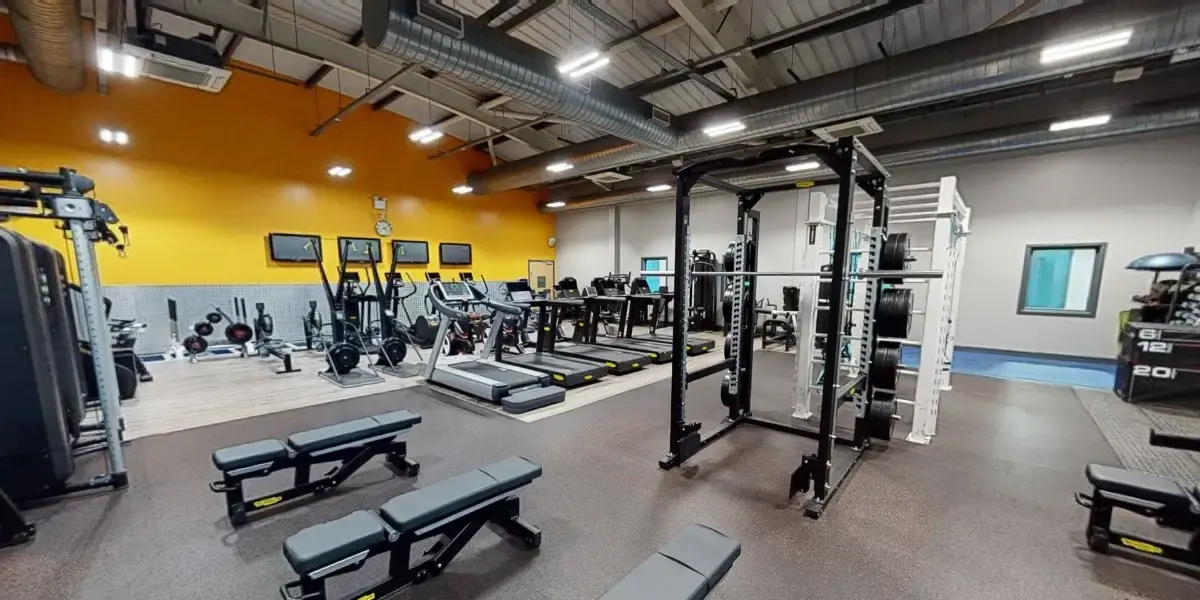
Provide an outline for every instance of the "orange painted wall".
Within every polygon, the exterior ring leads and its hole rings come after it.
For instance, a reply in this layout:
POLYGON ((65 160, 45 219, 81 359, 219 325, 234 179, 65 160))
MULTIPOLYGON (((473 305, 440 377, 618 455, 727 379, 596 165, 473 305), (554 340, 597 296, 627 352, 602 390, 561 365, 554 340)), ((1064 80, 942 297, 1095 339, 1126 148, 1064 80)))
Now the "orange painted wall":
MULTIPOLYGON (((38 85, 22 65, 0 63, 0 165, 51 171, 60 165, 72 167, 96 180, 98 197, 110 204, 131 230, 134 242, 125 260, 102 248, 99 254, 105 284, 314 283, 315 268, 271 263, 264 240, 268 232, 318 233, 325 239, 326 257, 336 257, 336 236, 376 237, 371 196, 388 197, 387 217, 394 227, 393 239, 429 240, 432 260, 428 270, 437 270, 437 242, 473 243, 475 271, 495 280, 526 276, 528 259, 554 259, 546 239, 554 233, 554 217, 537 212, 534 196, 521 192, 462 198, 449 191, 471 171, 487 167, 491 160, 481 153, 466 152, 438 160, 426 159, 427 148, 414 146, 406 139, 415 124, 390 112, 360 109, 316 139, 307 133, 334 110, 340 98, 325 90, 309 90, 237 70, 223 92, 212 94, 143 79, 112 81, 109 95, 97 94, 94 85, 77 94, 60 94, 38 85), (100 144, 97 131, 102 125, 127 131, 133 143, 121 149, 100 144), (352 166, 355 172, 345 180, 331 180, 324 171, 336 162, 352 166)), ((47 225, 23 219, 9 223, 24 232, 62 247, 61 236, 47 225)))

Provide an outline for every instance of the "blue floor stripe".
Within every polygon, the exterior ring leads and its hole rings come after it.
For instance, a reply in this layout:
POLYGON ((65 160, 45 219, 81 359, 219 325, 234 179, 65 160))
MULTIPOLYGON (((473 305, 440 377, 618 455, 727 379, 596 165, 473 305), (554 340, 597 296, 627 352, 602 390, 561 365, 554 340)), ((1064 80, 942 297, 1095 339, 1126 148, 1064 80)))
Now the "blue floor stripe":
MULTIPOLYGON (((1112 389, 1115 378, 1116 366, 1080 360, 1018 356, 1007 353, 973 349, 960 348, 955 351, 952 372, 957 373, 1007 379, 1022 380, 1101 389, 1112 389)), ((909 365, 919 364, 920 348, 904 347, 902 363, 909 365)))

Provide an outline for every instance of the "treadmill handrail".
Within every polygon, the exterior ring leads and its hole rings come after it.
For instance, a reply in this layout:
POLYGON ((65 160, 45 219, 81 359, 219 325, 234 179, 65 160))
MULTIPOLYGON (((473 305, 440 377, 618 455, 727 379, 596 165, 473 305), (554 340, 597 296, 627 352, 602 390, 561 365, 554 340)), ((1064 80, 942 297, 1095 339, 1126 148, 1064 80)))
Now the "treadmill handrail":
POLYGON ((446 316, 451 319, 457 320, 470 319, 470 314, 464 311, 454 308, 438 297, 435 291, 435 286, 431 285, 428 289, 426 295, 434 305, 436 311, 446 316))

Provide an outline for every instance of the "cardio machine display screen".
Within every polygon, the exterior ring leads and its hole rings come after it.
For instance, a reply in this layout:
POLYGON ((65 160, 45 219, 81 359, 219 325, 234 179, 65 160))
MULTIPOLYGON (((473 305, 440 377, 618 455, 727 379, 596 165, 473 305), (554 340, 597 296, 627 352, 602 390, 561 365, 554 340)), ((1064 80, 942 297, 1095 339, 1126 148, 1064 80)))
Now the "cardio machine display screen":
POLYGON ((424 241, 400 240, 396 240, 392 242, 392 250, 393 262, 396 264, 426 264, 429 262, 428 251, 428 243, 424 241))
POLYGON ((445 265, 470 265, 472 261, 472 252, 470 244, 447 243, 442 243, 439 248, 440 252, 440 262, 445 265))
POLYGON ((366 238, 338 237, 339 260, 344 259, 350 263, 363 263, 375 262, 382 262, 381 243, 379 239, 366 238))
POLYGON ((459 282, 442 282, 441 285, 444 295, 447 300, 454 300, 469 299, 473 298, 465 283, 459 282))
POLYGON ((321 241, 319 237, 311 235, 272 233, 267 236, 272 260, 282 262, 317 262, 320 250, 321 241))

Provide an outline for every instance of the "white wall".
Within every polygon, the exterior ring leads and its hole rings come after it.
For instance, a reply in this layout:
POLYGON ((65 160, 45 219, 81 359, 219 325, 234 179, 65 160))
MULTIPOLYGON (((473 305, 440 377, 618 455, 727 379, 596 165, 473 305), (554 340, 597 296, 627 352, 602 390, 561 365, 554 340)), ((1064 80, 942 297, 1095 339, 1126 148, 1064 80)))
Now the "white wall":
MULTIPOLYGON (((1124 270, 1129 261, 1141 255, 1200 244, 1200 137, 1195 132, 1052 153, 948 163, 895 171, 892 185, 932 181, 944 175, 958 175, 961 194, 974 211, 960 306, 957 337, 959 345, 1057 354, 1111 358, 1116 353, 1116 314, 1130 306, 1129 297, 1147 290, 1148 275, 1124 270), (1096 318, 1017 315, 1016 310, 1026 244, 1104 242, 1108 243, 1096 318)), ((583 281, 610 271, 614 254, 605 210, 559 214, 559 275, 572 275, 583 281)), ((799 265, 798 257, 805 240, 804 213, 808 192, 776 194, 759 203, 763 216, 760 270, 795 270, 799 265)), ((673 256, 673 202, 659 201, 621 207, 620 270, 638 272, 642 256, 673 256)), ((736 201, 729 195, 693 199, 692 247, 711 249, 720 254, 734 234, 736 201)), ((786 277, 760 280, 758 296, 779 304, 782 286, 794 283, 786 277)), ((932 227, 910 226, 915 246, 929 245, 932 227)), ((927 255, 920 255, 914 270, 928 264, 927 255)), ((915 333, 921 325, 918 316, 912 325, 915 333)))
MULTIPOLYGON (((942 175, 957 175, 963 198, 972 209, 972 233, 969 239, 959 313, 957 344, 964 346, 1106 358, 1116 355, 1117 313, 1132 306, 1129 297, 1146 291, 1150 275, 1123 269, 1132 259, 1154 252, 1173 251, 1200 241, 1200 228, 1192 224, 1200 181, 1200 136, 1193 134, 1054 153, 896 171, 895 184, 931 181, 942 175), (1105 242, 1107 246, 1096 318, 1020 315, 1016 314, 1026 244, 1105 242)), ((892 231, 910 231, 916 246, 929 245, 932 226, 892 227, 892 231)), ((921 255, 911 268, 922 269, 928 259, 921 255)), ((922 324, 917 317, 913 330, 922 324)))

